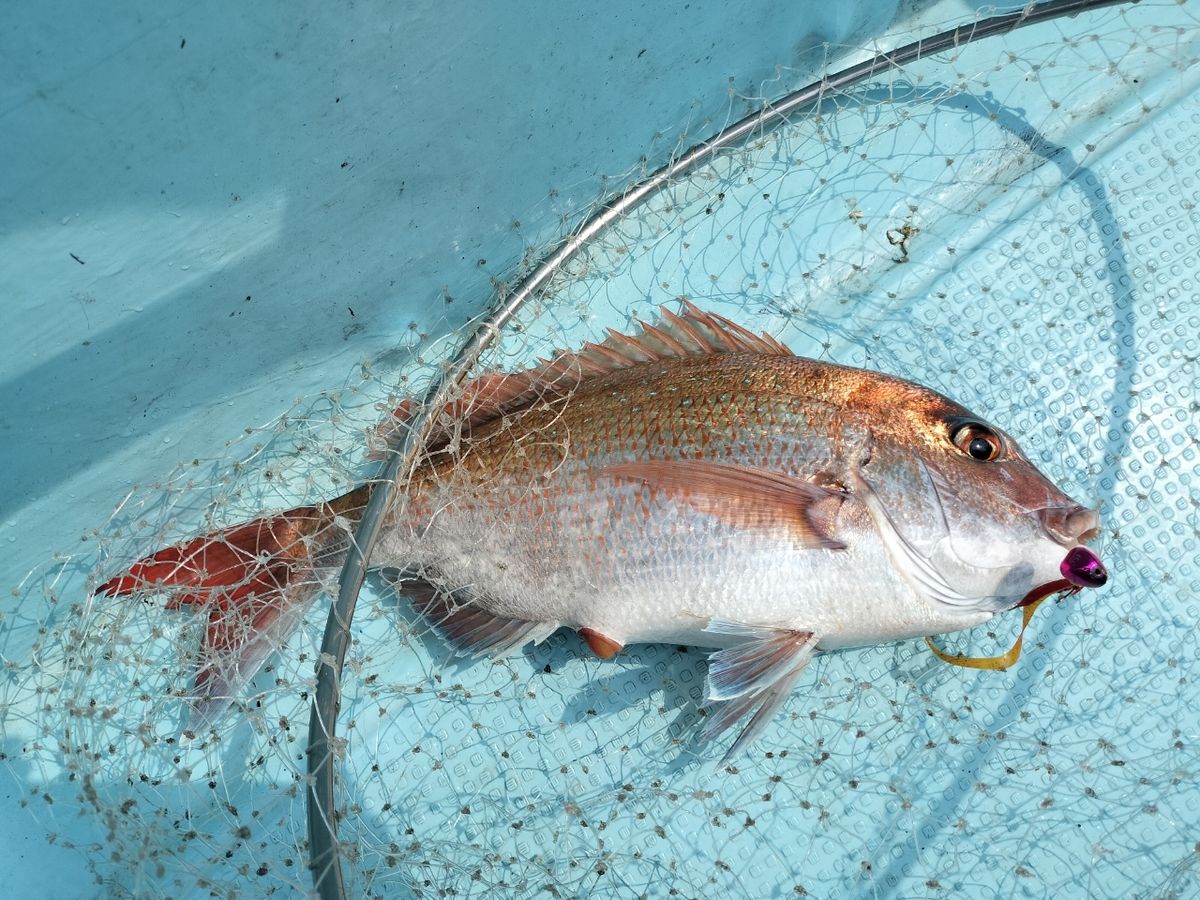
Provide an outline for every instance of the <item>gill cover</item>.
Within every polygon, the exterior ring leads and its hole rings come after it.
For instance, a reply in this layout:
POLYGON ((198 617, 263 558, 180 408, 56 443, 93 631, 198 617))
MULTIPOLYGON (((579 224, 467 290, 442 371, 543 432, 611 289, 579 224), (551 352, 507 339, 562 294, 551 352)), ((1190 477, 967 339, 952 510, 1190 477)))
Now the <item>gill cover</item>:
POLYGON ((881 496, 862 471, 872 458, 872 442, 868 435, 857 455, 858 463, 851 470, 856 494, 872 516, 881 539, 897 568, 917 590, 932 601, 967 612, 973 612, 992 604, 994 597, 969 595, 954 586, 933 559, 935 553, 963 571, 983 572, 994 568, 966 562, 956 551, 950 538, 950 527, 945 515, 944 502, 938 484, 939 478, 920 458, 916 461, 922 485, 923 514, 936 521, 933 530, 939 535, 931 552, 927 553, 902 532, 881 496))

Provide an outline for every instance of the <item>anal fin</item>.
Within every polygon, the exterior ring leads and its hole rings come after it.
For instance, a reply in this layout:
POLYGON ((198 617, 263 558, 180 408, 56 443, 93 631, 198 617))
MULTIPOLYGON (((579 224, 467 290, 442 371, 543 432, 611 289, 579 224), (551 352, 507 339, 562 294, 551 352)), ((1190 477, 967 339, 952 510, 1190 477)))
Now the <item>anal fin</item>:
POLYGON ((393 581, 397 591, 406 596, 456 656, 500 658, 519 650, 528 643, 539 643, 559 628, 558 623, 520 620, 488 612, 467 590, 448 591, 419 576, 404 574, 393 581))
POLYGON ((713 618, 706 628, 706 632, 739 638, 738 643, 710 655, 706 691, 710 712, 701 736, 702 742, 715 739, 748 714, 752 717, 721 759, 722 764, 733 758, 759 735, 792 691, 797 679, 811 658, 819 638, 811 631, 765 626, 755 626, 713 618))

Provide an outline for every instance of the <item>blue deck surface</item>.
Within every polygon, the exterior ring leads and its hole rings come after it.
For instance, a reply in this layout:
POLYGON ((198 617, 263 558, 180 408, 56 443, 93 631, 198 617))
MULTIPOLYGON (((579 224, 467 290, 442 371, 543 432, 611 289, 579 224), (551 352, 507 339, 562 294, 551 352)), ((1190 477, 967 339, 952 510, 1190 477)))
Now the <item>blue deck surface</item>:
MULTIPOLYGON (((502 664, 451 665, 404 608, 371 584, 362 599, 345 687, 342 833, 355 892, 562 895, 679 896, 1199 896, 1197 558, 1200 553, 1200 316, 1194 301, 1200 252, 1199 30, 1187 7, 1145 5, 1014 36, 873 80, 680 184, 602 236, 493 360, 500 366, 593 336, 681 295, 783 338, 798 352, 897 373, 944 391, 1005 426, 1056 483, 1103 510, 1109 586, 1039 613, 1020 664, 1005 673, 945 668, 917 642, 821 656, 773 726, 734 772, 713 768, 721 752, 690 743, 704 676, 703 654, 655 645, 598 662, 565 633, 502 664)), ((293 503, 329 451, 295 450, 307 440, 342 440, 353 470, 376 402, 430 370, 503 282, 602 194, 833 64, 975 16, 971 4, 832 4, 800 17, 794 4, 612 3, 570 10, 551 2, 453 11, 444 4, 107 5, 60 2, 13 7, 0 23, 0 418, 6 476, 0 483, 0 884, 22 897, 288 892, 304 886, 303 695, 325 612, 318 609, 258 687, 263 706, 206 747, 177 746, 179 703, 164 698, 175 677, 178 620, 148 606, 113 614, 86 601, 91 570, 111 574, 157 538, 190 535, 218 505, 251 513, 262 496, 293 503), (263 489, 262 468, 275 464, 294 481, 263 489)), ((991 653, 1012 636, 1001 623, 950 645, 991 653)))

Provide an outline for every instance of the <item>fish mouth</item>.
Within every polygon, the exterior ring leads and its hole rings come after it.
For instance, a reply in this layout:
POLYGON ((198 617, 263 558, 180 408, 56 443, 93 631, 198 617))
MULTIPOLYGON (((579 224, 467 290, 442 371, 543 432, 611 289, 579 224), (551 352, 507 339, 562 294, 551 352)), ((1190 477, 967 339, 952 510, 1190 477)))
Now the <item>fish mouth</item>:
POLYGON ((1098 536, 1100 519, 1098 511, 1075 504, 1039 508, 1034 513, 1047 536, 1069 550, 1059 566, 1062 579, 1035 588, 1017 606, 1025 606, 1058 591, 1102 587, 1108 580, 1107 570, 1097 555, 1083 544, 1098 536))

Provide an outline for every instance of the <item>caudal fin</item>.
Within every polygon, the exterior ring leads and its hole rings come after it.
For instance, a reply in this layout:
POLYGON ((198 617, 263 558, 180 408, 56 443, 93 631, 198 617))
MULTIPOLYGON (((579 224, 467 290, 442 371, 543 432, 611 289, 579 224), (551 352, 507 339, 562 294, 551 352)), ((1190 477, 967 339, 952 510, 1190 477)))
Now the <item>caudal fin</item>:
POLYGON ((126 572, 102 584, 96 593, 116 597, 143 591, 168 595, 167 609, 196 604, 207 608, 208 624, 202 643, 194 681, 192 726, 202 727, 212 723, 229 706, 273 650, 282 645, 298 625, 320 588, 312 562, 314 536, 333 524, 329 507, 302 507, 215 532, 161 550, 137 562, 126 572))

